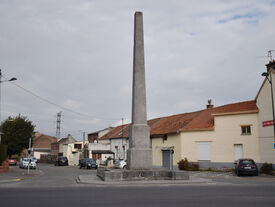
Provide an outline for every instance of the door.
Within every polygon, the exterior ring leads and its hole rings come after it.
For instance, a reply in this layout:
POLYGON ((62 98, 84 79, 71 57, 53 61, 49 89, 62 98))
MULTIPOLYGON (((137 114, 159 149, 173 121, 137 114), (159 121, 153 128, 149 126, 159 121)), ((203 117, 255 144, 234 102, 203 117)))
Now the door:
POLYGON ((163 168, 172 169, 172 165, 173 159, 172 155, 171 150, 162 150, 162 166, 163 168))
POLYGON ((235 160, 237 160, 241 158, 243 158, 243 145, 241 144, 236 144, 234 145, 235 155, 235 160))

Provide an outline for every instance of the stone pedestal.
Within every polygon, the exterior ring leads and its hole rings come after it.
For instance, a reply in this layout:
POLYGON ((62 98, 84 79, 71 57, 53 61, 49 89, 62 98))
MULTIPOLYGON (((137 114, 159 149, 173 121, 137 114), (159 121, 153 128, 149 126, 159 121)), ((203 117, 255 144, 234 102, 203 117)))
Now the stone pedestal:
POLYGON ((127 159, 128 165, 128 169, 134 170, 143 169, 143 170, 152 168, 152 151, 150 147, 150 137, 149 139, 150 133, 150 129, 148 125, 141 124, 139 125, 131 125, 130 128, 130 137, 133 138, 129 140, 130 149, 127 151, 127 155, 128 161, 127 159))
POLYGON ((189 172, 185 171, 175 171, 159 169, 143 170, 128 170, 112 169, 98 168, 97 172, 97 176, 103 181, 111 182, 122 181, 132 181, 153 180, 189 180, 189 172))
POLYGON ((131 166, 127 169, 136 170, 143 170, 152 169, 152 150, 147 148, 141 148, 137 149, 133 148, 128 150, 127 155, 129 159, 127 161, 129 166, 131 166))

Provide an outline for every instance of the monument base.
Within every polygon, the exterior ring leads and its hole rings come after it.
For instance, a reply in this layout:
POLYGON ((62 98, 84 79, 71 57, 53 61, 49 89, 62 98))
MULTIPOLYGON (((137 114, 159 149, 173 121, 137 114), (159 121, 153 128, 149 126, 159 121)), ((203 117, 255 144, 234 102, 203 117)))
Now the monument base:
POLYGON ((102 179, 100 180, 107 181, 129 181, 150 180, 189 180, 189 173, 186 171, 176 171, 161 169, 141 170, 130 170, 114 169, 98 168, 97 172, 97 176, 102 179))
POLYGON ((152 152, 151 148, 147 149, 139 148, 130 148, 127 152, 127 159, 128 157, 127 164, 127 169, 130 170, 151 170, 152 168, 152 152))

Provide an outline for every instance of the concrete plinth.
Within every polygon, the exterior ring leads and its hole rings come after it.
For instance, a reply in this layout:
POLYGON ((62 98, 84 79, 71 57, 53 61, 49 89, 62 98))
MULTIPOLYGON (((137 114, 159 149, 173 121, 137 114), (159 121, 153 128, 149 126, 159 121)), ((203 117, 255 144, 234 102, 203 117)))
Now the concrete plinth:
POLYGON ((101 180, 109 182, 116 181, 130 181, 149 180, 189 180, 189 173, 186 171, 175 171, 158 169, 146 170, 129 170, 111 169, 99 168, 97 171, 97 176, 101 178, 101 180))
POLYGON ((149 148, 132 148, 127 151, 128 162, 127 160, 129 166, 131 166, 130 170, 148 170, 152 169, 152 150, 149 148))

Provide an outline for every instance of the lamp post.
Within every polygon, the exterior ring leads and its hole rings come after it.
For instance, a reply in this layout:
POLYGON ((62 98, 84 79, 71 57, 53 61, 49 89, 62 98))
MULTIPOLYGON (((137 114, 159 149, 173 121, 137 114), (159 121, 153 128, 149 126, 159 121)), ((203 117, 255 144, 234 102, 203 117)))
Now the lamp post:
POLYGON ((272 106, 273 121, 274 137, 274 146, 275 144, 275 124, 274 126, 275 122, 274 124, 275 120, 274 107, 273 89, 272 82, 272 76, 271 72, 272 73, 270 69, 270 80, 269 77, 268 79, 269 73, 267 72, 262 73, 262 76, 266 77, 271 86, 271 90, 272 106))
POLYGON ((1 143, 1 137, 3 133, 2 132, 2 127, 1 112, 1 83, 10 81, 14 81, 18 79, 14 77, 8 80, 6 80, 2 81, 2 72, 0 68, 0 145, 1 143))

